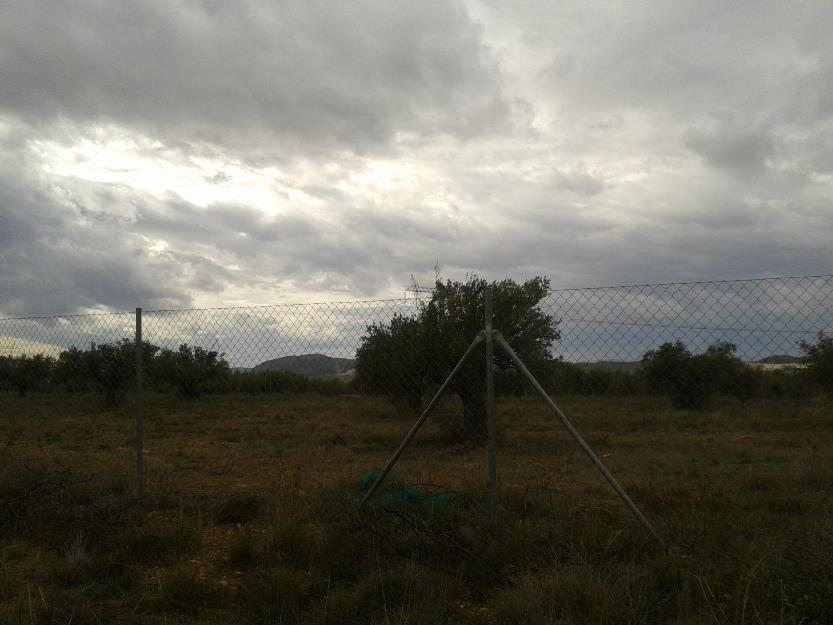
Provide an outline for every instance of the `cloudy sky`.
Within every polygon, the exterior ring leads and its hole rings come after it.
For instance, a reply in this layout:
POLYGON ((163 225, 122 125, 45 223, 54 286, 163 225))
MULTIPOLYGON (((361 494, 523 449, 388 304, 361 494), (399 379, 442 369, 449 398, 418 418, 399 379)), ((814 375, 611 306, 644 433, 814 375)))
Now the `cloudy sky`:
POLYGON ((556 286, 570 286, 831 272, 833 265, 833 4, 827 2, 710 2, 478 1, 157 1, 0 2, 0 316, 166 307, 237 305, 399 296, 413 274, 429 283, 438 260, 444 277, 459 278, 472 270, 489 277, 549 275, 556 286))

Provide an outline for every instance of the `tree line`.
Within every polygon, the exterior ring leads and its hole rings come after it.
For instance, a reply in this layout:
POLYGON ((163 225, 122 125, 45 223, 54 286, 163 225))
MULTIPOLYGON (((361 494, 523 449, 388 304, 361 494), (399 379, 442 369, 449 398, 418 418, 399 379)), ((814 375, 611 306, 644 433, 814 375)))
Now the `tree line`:
MULTIPOLYGON (((744 401, 756 398, 808 397, 818 392, 833 393, 833 338, 819 333, 817 343, 801 343, 805 361, 800 367, 771 370, 760 369, 740 360, 732 343, 718 342, 699 354, 692 353, 682 342, 667 343, 645 353, 637 367, 627 370, 601 365, 582 365, 543 355, 530 367, 546 391, 559 395, 609 396, 668 396, 676 408, 702 409, 715 397, 728 397, 744 401)), ((359 374, 353 381, 314 379, 288 371, 232 372, 224 355, 198 346, 182 345, 177 350, 163 349, 143 342, 143 370, 146 389, 162 392, 174 392, 184 399, 194 399, 206 393, 352 393, 385 395, 418 410, 455 362, 414 358, 414 345, 409 339, 396 346, 389 335, 397 336, 401 325, 413 325, 413 320, 397 319, 386 330, 372 329, 359 358, 359 374), (369 349, 381 349, 376 343, 381 335, 391 348, 369 357, 369 349)), ((100 392, 106 407, 117 406, 135 382, 135 341, 124 339, 115 343, 93 345, 87 351, 73 347, 54 357, 42 354, 0 357, 0 389, 12 390, 24 398, 29 391, 100 392)), ((508 364, 497 360, 495 379, 497 396, 519 396, 533 392, 523 377, 508 364)), ((475 366, 464 369, 451 390, 465 402, 482 401, 482 371, 475 366)), ((479 406, 469 407, 470 420, 478 418, 479 406)))
MULTIPOLYGON (((45 392, 56 391, 73 393, 82 392, 97 392, 102 395, 104 408, 117 406, 136 382, 136 342, 131 339, 125 338, 112 343, 93 344, 86 350, 73 347, 63 351, 56 357, 42 354, 0 357, 0 389, 14 390, 19 397, 24 397, 31 391, 45 392)), ((142 342, 142 367, 144 388, 158 392, 172 392, 184 399, 195 399, 206 393, 248 393, 313 392, 326 393, 343 392, 343 385, 335 381, 310 379, 302 375, 284 371, 242 372, 232 371, 224 354, 198 346, 184 344, 175 349, 160 348, 147 342, 142 342)))
MULTIPOLYGON (((464 282, 437 281, 432 297, 414 316, 395 316, 390 322, 369 325, 357 351, 356 378, 349 382, 315 379, 284 371, 232 372, 223 353, 183 343, 178 349, 163 349, 146 342, 142 344, 143 368, 147 389, 175 393, 188 400, 206 393, 280 393, 284 392, 355 393, 384 395, 417 411, 446 378, 484 323, 486 288, 492 291, 494 324, 549 393, 614 396, 643 394, 667 396, 678 409, 702 409, 716 396, 727 396, 743 401, 757 397, 807 397, 818 391, 833 393, 833 338, 820 332, 815 343, 802 342, 803 367, 767 372, 741 361, 733 344, 719 341, 696 355, 681 341, 665 343, 643 354, 640 364, 631 371, 571 364, 553 356, 553 347, 561 336, 557 319, 538 306, 549 292, 549 279, 540 276, 519 284, 509 279, 489 283, 471 274, 464 282)), ((23 397, 31 390, 100 391, 107 407, 115 406, 135 381, 136 350, 134 340, 124 339, 113 343, 93 345, 86 351, 73 347, 52 358, 44 354, 0 357, 0 386, 10 387, 23 397)), ((485 355, 481 349, 468 361, 448 389, 460 399, 462 428, 466 437, 480 437, 485 429, 485 355)), ((495 352, 496 392, 502 395, 525 394, 529 389, 503 353, 495 352)))
MULTIPOLYGON (((681 342, 666 343, 644 353, 638 366, 629 371, 571 364, 553 356, 553 346, 560 338, 559 321, 539 305, 549 293, 549 279, 539 276, 520 284, 508 279, 490 283, 472 274, 464 282, 437 281, 431 298, 414 316, 395 316, 390 322, 370 325, 357 354, 357 387, 363 392, 384 394, 418 409, 447 377, 473 337, 484 327, 486 290, 492 290, 493 323, 547 391, 552 394, 605 395, 659 395, 669 397, 674 406, 684 409, 703 409, 714 396, 729 396, 743 401, 757 397, 807 397, 820 390, 833 394, 833 338, 819 332, 817 343, 802 342, 803 367, 791 370, 765 371, 745 363, 737 356, 735 344, 718 341, 700 354, 694 354, 681 342)), ((469 360, 448 388, 461 399, 463 435, 472 439, 483 435, 486 411, 484 395, 485 357, 482 351, 469 360)), ((504 395, 521 395, 531 389, 502 353, 494 355, 496 393, 504 395)))
MULTIPOLYGON (((833 340, 821 334, 817 344, 804 343, 805 357, 792 368, 766 369, 742 361, 736 354, 736 346, 727 342, 717 342, 698 354, 693 353, 680 341, 664 343, 656 349, 647 351, 635 366, 627 370, 603 365, 582 365, 555 359, 540 367, 536 375, 544 388, 551 394, 595 396, 664 396, 669 398, 673 406, 682 409, 704 409, 714 398, 723 397, 744 401, 760 398, 807 398, 821 392, 833 393, 833 340)), ((522 378, 514 370, 496 373, 497 394, 522 396, 531 390, 522 378)))

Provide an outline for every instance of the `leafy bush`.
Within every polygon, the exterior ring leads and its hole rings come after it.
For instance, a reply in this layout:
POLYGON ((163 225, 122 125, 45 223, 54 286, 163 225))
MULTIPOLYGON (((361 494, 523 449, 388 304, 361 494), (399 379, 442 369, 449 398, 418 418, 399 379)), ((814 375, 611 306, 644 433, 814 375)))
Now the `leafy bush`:
POLYGON ((576 365, 559 360, 552 362, 548 368, 547 374, 543 380, 540 380, 545 389, 549 392, 559 394, 581 394, 584 387, 584 371, 576 365))
POLYGON ((176 350, 163 349, 156 359, 153 366, 155 378, 172 383, 181 396, 186 399, 193 399, 198 397, 212 386, 221 383, 229 374, 229 366, 223 354, 197 346, 190 346, 184 343, 176 350))
POLYGON ((37 354, 33 356, 25 355, 15 357, 11 356, 0 356, 0 382, 7 383, 15 389, 19 397, 25 397, 28 391, 32 389, 45 387, 55 365, 55 359, 41 354, 37 354))
POLYGON ((61 352, 57 360, 54 375, 54 387, 62 386, 68 392, 96 390, 97 386, 89 370, 90 364, 87 352, 76 347, 72 347, 61 352))
POLYGON ((819 332, 817 336, 817 344, 811 344, 802 340, 800 345, 803 352, 804 352, 807 365, 807 372, 811 379, 821 388, 828 393, 833 393, 833 336, 828 336, 823 332, 819 332))
POLYGON ((745 401, 759 394, 761 379, 761 373, 751 368, 736 356, 736 346, 728 342, 719 342, 710 346, 699 358, 702 358, 707 378, 707 382, 713 391, 722 395, 745 401))
MULTIPOLYGON (((92 344, 90 350, 83 350, 73 347, 60 353, 55 369, 55 378, 68 390, 86 390, 95 388, 104 394, 104 408, 111 408, 117 405, 126 393, 136 374, 136 357, 135 340, 124 338, 117 342, 105 344, 92 344)), ((153 360, 159 348, 147 342, 143 342, 143 361, 148 368, 152 366, 153 360)))
POLYGON ((693 355, 681 341, 673 343, 665 343, 657 349, 646 352, 642 360, 646 389, 651 394, 662 394, 670 396, 676 407, 686 409, 703 409, 715 393, 745 401, 759 395, 764 374, 753 369, 736 356, 736 345, 726 342, 719 342, 709 346, 703 354, 693 355))
POLYGON ((682 342, 677 341, 673 343, 664 343, 657 349, 646 352, 642 360, 646 386, 649 394, 669 395, 676 407, 686 409, 700 409, 704 407, 713 391, 704 357, 694 357, 682 342))
POLYGON ((647 392, 656 395, 671 394, 681 385, 688 369, 692 355, 680 340, 673 343, 665 343, 655 350, 648 351, 643 355, 642 362, 647 392))
POLYGON ((135 347, 133 342, 128 339, 124 339, 118 343, 98 345, 86 353, 88 361, 88 371, 104 394, 104 402, 106 407, 114 407, 126 392, 129 381, 135 377, 135 347))
POLYGON ((806 370, 796 369, 787 369, 764 372, 760 378, 760 391, 763 397, 778 399, 786 398, 799 399, 807 398, 812 395, 814 390, 814 383, 806 370))

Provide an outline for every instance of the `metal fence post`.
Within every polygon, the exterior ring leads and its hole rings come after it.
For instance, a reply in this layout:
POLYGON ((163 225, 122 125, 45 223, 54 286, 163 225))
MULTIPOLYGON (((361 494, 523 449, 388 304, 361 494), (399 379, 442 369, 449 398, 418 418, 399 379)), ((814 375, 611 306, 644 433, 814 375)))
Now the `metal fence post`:
POLYGON ((639 509, 575 428, 554 402, 499 331, 495 331, 495 340, 502 349, 510 358, 515 366, 526 378, 548 406, 561 422, 575 441, 619 496, 643 527, 665 547, 665 543, 639 509))
POLYGON ((482 330, 474 339, 466 351, 460 359, 417 420, 406 435, 402 442, 362 499, 359 505, 361 509, 373 495, 382 483, 396 462, 444 394, 447 388, 469 358, 484 340, 482 330))
POLYGON ((496 459, 496 426, 494 380, 493 355, 493 337, 492 333, 493 311, 493 298, 492 289, 487 286, 485 293, 485 345, 486 381, 485 398, 488 434, 488 486, 491 522, 495 523, 497 519, 497 482, 496 459))
POLYGON ((144 483, 143 440, 144 436, 143 417, 143 350, 142 327, 142 307, 136 307, 136 316, 135 344, 136 358, 136 396, 135 401, 136 423, 136 468, 137 474, 136 493, 141 517, 144 501, 144 483))

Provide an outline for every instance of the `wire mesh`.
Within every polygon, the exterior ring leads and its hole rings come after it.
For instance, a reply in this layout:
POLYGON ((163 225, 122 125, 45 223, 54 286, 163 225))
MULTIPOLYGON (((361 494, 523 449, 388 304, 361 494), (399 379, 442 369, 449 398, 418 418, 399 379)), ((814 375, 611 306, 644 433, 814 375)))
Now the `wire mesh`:
POLYGON ((126 392, 131 380, 135 379, 135 313, 107 313, 102 314, 0 319, 0 390, 11 392, 21 397, 34 392, 101 392, 107 405, 112 407, 126 392))
MULTIPOLYGON (((495 325, 523 357, 539 351, 530 367, 548 391, 557 394, 661 395, 680 408, 700 408, 722 395, 742 400, 773 395, 807 396, 830 389, 833 318, 833 275, 764 279, 547 290, 531 300, 515 301, 512 294, 496 292, 495 325), (542 322, 553 330, 549 340, 535 338, 542 322)), ((483 291, 475 289, 449 297, 439 305, 437 292, 419 298, 231 308, 144 311, 143 317, 146 390, 192 400, 203 395, 277 393, 380 394, 419 409, 483 324, 483 291)), ((0 392, 14 394, 77 392, 100 393, 106 406, 118 404, 131 391, 135 372, 134 312, 9 319, 0 319, 0 392)), ((482 415, 483 361, 474 359, 453 393, 460 398, 471 428, 482 415)), ((498 395, 527 393, 522 379, 504 361, 495 381, 498 395)))
POLYGON ((829 339, 833 325, 833 277, 826 275, 763 279, 638 285, 552 291, 540 304, 558 320, 559 337, 557 351, 561 360, 554 380, 550 380, 553 391, 587 394, 665 394, 679 408, 702 408, 712 399, 723 395, 745 400, 761 396, 785 395, 808 396, 826 385, 820 370, 824 358, 831 359, 829 339))

